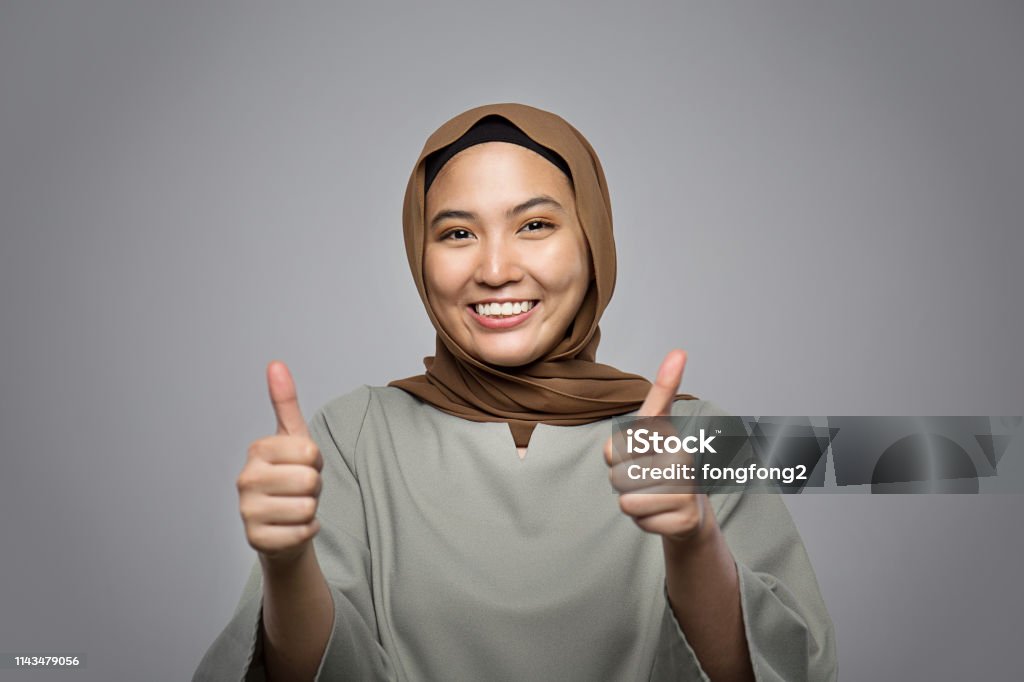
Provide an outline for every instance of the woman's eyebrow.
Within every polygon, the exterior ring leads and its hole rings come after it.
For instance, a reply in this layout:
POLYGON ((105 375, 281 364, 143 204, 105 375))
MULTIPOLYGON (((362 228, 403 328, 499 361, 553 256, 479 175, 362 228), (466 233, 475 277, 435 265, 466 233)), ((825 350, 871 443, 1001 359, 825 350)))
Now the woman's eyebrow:
POLYGON ((513 218, 519 214, 537 206, 546 204, 563 211, 565 210, 558 201, 551 197, 546 195, 538 195, 514 207, 506 212, 506 217, 513 218))
POLYGON ((447 219, 455 219, 459 220, 472 221, 477 219, 477 215, 474 213, 462 210, 448 209, 449 210, 444 210, 435 215, 430 224, 431 229, 436 228, 438 224, 447 219))
MULTIPOLYGON (((563 206, 555 199, 547 195, 539 195, 529 199, 506 211, 506 218, 513 218, 522 213, 530 209, 540 205, 548 205, 558 210, 564 211, 563 206)), ((448 209, 440 212, 434 216, 430 223, 431 229, 436 228, 439 223, 447 219, 452 219, 470 221, 475 221, 478 217, 475 213, 467 211, 454 209, 448 209)))

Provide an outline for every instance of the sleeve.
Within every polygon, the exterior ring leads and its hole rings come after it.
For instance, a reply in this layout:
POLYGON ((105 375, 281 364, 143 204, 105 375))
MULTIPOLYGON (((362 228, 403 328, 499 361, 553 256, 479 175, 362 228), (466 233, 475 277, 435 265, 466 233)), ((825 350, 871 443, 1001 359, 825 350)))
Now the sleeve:
MULTIPOLYGON (((755 679, 761 682, 831 681, 837 678, 837 659, 834 628, 818 586, 809 558, 791 516, 779 494, 764 492, 711 494, 711 502, 719 525, 734 558, 737 571, 744 626, 755 679)), ((652 680, 689 679, 708 680, 675 617, 663 585, 664 610, 658 650, 652 680)), ((702 415, 727 415, 713 404, 708 403, 699 410, 702 415)))
MULTIPOLYGON (((331 634, 315 679, 393 680, 394 676, 388 655, 380 644, 372 597, 369 549, 361 494, 352 458, 369 401, 370 389, 365 387, 331 402, 314 416, 309 425, 311 436, 321 450, 324 462, 318 512, 321 528, 314 541, 315 550, 334 602, 334 619, 331 634)), ((263 661, 262 618, 262 571, 256 560, 231 620, 206 653, 194 675, 193 682, 224 680, 258 682, 267 679, 263 661)))

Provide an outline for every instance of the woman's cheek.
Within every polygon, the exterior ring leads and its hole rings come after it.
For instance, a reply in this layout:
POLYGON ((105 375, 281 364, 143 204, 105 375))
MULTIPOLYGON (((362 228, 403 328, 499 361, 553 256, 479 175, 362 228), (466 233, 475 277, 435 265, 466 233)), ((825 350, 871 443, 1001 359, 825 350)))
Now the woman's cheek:
POLYGON ((425 281, 428 287, 441 302, 446 302, 457 293, 460 269, 458 258, 452 258, 450 254, 435 252, 429 253, 424 265, 425 273, 425 281))

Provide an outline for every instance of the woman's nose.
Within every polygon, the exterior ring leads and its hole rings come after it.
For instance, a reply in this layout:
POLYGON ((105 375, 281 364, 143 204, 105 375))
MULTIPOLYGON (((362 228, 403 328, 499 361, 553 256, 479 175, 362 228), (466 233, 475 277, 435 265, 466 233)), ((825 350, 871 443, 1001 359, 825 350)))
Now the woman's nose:
POLYGON ((518 281, 523 278, 523 273, 516 250, 505 243, 496 242, 486 246, 480 250, 480 258, 476 274, 476 282, 493 287, 499 287, 508 283, 518 281))

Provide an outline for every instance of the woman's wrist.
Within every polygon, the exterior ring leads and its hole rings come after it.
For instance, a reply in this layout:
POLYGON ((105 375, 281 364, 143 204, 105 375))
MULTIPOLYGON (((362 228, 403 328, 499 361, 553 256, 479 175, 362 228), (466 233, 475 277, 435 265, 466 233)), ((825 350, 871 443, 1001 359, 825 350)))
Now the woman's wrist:
POLYGON ((268 555, 260 552, 259 559, 265 580, 277 583, 291 582, 298 577, 320 572, 319 566, 313 545, 310 543, 294 554, 268 555))
POLYGON ((724 542, 707 494, 698 494, 698 503, 701 509, 700 518, 700 524, 691 532, 684 535, 663 535, 663 544, 666 554, 666 558, 675 561, 691 561, 708 549, 724 542))

